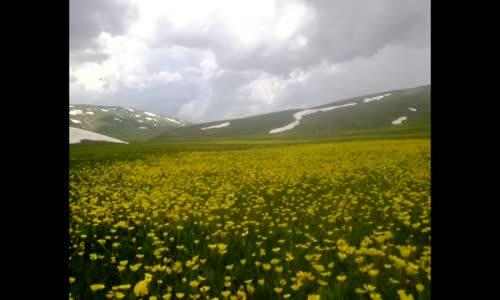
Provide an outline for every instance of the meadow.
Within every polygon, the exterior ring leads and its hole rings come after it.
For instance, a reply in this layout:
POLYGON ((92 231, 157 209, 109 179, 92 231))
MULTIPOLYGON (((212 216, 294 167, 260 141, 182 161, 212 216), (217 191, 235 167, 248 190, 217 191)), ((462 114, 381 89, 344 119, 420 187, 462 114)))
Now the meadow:
POLYGON ((69 207, 69 247, 70 299, 379 299, 430 299, 431 279, 431 250, 430 139, 408 139, 404 140, 374 140, 318 143, 266 142, 232 143, 124 145, 90 145, 73 147, 70 154, 69 207))

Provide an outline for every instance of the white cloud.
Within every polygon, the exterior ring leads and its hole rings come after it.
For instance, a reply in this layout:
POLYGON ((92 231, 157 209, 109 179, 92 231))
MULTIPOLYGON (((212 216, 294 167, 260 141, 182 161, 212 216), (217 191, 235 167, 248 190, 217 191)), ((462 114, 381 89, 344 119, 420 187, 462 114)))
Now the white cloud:
MULTIPOLYGON (((129 6, 134 7, 135 17, 116 26, 93 24, 91 32, 85 32, 78 40, 78 49, 71 48, 70 57, 70 103, 101 103, 130 106, 168 114, 194 121, 215 120, 226 117, 237 117, 297 107, 305 107, 377 91, 430 82, 430 63, 428 41, 428 0, 415 2, 409 5, 383 0, 364 2, 360 1, 272 0, 213 0, 209 1, 189 0, 128 0, 134 5, 122 4, 120 12, 130 12, 129 6)), ((76 24, 74 32, 83 29, 93 20, 91 15, 80 19, 77 14, 107 8, 103 16, 112 15, 114 23, 119 15, 113 7, 91 0, 87 5, 97 9, 73 10, 73 20, 86 20, 86 24, 76 24)))
MULTIPOLYGON (((301 3, 294 3, 285 6, 282 8, 283 14, 278 19, 273 29, 274 36, 278 39, 281 40, 287 39, 293 35, 300 27, 302 22, 305 22, 306 16, 312 12, 305 5, 301 3)), ((306 40, 302 39, 297 43, 304 43, 306 40)))

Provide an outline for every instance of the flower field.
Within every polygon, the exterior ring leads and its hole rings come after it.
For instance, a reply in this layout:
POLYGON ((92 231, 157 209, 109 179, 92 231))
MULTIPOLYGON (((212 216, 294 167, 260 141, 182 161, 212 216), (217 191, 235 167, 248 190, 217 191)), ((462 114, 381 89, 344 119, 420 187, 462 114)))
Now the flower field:
POLYGON ((372 141, 310 144, 227 151, 192 151, 158 154, 146 153, 140 159, 84 164, 70 169, 69 248, 70 298, 75 299, 418 299, 430 299, 431 276, 430 173, 430 144, 428 140, 372 141))

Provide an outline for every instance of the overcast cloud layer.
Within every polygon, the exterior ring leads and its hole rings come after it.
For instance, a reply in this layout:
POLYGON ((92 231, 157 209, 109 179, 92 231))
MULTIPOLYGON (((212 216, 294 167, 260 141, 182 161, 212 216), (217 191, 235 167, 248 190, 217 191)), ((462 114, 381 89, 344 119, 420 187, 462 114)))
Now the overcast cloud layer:
POLYGON ((258 0, 248 1, 226 0, 199 1, 135 0, 70 0, 70 103, 113 105, 144 109, 198 122, 240 117, 291 108, 307 107, 365 94, 426 84, 430 84, 430 0, 401 1, 397 0, 344 1, 304 0, 258 0))

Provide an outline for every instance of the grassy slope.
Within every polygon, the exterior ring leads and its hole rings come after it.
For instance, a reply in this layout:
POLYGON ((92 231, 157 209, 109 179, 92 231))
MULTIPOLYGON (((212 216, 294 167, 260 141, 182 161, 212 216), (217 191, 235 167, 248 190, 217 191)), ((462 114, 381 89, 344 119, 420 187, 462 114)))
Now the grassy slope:
POLYGON ((123 144, 101 143, 103 144, 74 144, 70 145, 70 168, 76 167, 82 164, 105 163, 110 163, 114 161, 131 160, 143 159, 146 155, 159 154, 171 154, 198 151, 226 151, 258 149, 292 146, 302 144, 317 144, 337 142, 345 142, 367 140, 429 140, 429 136, 417 131, 413 133, 402 130, 368 130, 368 131, 349 133, 346 132, 338 135, 326 137, 314 137, 305 139, 297 138, 266 139, 268 140, 254 139, 220 140, 208 141, 179 141, 155 143, 132 143, 127 145, 123 144))
POLYGON ((77 124, 70 121, 70 126, 87 130, 102 134, 128 142, 135 141, 145 141, 174 128, 179 127, 176 123, 169 122, 159 117, 160 122, 157 122, 157 127, 153 127, 152 122, 147 121, 143 123, 138 122, 134 114, 143 114, 143 110, 136 110, 132 113, 120 107, 101 106, 89 105, 84 105, 74 104, 71 110, 79 109, 83 111, 90 110, 95 114, 91 115, 86 114, 74 116, 70 115, 70 119, 76 119, 83 123, 77 124), (143 126, 150 128, 148 129, 138 129, 143 126), (105 112, 100 109, 107 109, 109 112, 105 112), (115 117, 123 121, 114 120, 115 117))
POLYGON ((383 135, 404 133, 417 134, 421 136, 430 136, 430 86, 424 86, 405 90, 389 91, 392 95, 381 100, 364 103, 362 99, 386 93, 381 93, 352 98, 322 105, 314 108, 326 107, 354 102, 359 103, 353 106, 325 112, 320 112, 306 116, 301 120, 301 124, 293 129, 276 134, 269 135, 269 130, 284 126, 294 121, 293 114, 301 110, 289 110, 249 117, 240 119, 228 120, 193 125, 168 131, 152 139, 152 141, 185 140, 203 140, 235 138, 258 138, 262 139, 289 138, 340 135, 353 135, 355 131, 361 131, 358 133, 373 135, 375 130, 383 135), (219 124, 227 121, 232 123, 227 127, 202 131, 200 128, 219 124), (407 116, 408 120, 397 126, 390 123, 401 116, 407 116), (408 111, 409 107, 417 108, 416 112, 408 111))

